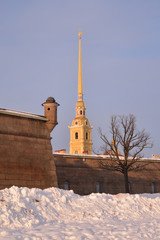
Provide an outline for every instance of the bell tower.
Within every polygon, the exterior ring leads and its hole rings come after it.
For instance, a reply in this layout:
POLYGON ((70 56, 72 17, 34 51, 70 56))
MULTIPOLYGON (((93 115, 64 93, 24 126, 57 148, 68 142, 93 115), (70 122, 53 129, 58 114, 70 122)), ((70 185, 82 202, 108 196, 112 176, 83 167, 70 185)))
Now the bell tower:
POLYGON ((89 121, 86 117, 85 115, 86 113, 86 109, 85 104, 83 100, 83 91, 82 74, 82 70, 81 51, 81 36, 82 32, 79 32, 79 59, 78 78, 78 100, 76 104, 76 117, 74 118, 70 127, 70 153, 73 154, 92 154, 92 147, 91 132, 92 128, 90 125, 89 121))

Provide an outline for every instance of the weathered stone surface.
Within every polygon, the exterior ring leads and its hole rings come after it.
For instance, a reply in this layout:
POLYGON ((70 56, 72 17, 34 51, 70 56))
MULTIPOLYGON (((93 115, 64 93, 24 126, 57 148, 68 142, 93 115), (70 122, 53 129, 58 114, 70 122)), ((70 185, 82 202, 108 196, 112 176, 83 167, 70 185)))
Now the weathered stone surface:
POLYGON ((34 117, 25 117, 16 115, 12 115, 0 113, 0 189, 14 185, 19 186, 31 187, 35 187, 43 189, 51 186, 57 187, 57 182, 56 171, 54 161, 52 155, 52 150, 50 134, 46 126, 46 121, 45 117, 41 119, 34 119, 34 117))
MULTIPOLYGON (((53 154, 56 167, 57 176, 58 180, 58 186, 64 190, 64 183, 68 182, 69 186, 74 192, 82 195, 91 193, 96 191, 96 184, 98 183, 100 184, 101 192, 113 194, 121 193, 125 193, 124 183, 124 179, 122 174, 118 172, 114 172, 106 170, 101 168, 99 162, 101 161, 99 160, 108 161, 110 160, 105 160, 100 156, 81 156, 62 154, 53 154)), ((151 159, 149 160, 143 161, 142 164, 147 161, 149 163, 145 169, 135 172, 130 172, 129 177, 130 187, 131 193, 152 193, 153 189, 152 188, 152 184, 154 184, 156 192, 160 192, 160 161, 151 159)))
MULTIPOLYGON (((16 185, 20 187, 35 187, 43 189, 50 187, 57 187, 64 188, 64 183, 67 182, 70 188, 76 193, 84 195, 97 191, 97 184, 99 184, 100 190, 102 192, 114 194, 125 191, 123 175, 120 173, 112 172, 101 168, 99 164, 100 160, 108 161, 110 160, 100 156, 79 155, 57 154, 52 154, 52 150, 50 133, 46 124, 47 120, 45 117, 34 115, 26 115, 14 113, 4 113, 0 110, 0 189, 16 185)), ((143 160, 150 163, 145 169, 137 172, 130 172, 129 177, 131 193, 141 193, 146 192, 150 193, 154 191, 160 192, 160 160, 152 159, 148 160, 143 160)))

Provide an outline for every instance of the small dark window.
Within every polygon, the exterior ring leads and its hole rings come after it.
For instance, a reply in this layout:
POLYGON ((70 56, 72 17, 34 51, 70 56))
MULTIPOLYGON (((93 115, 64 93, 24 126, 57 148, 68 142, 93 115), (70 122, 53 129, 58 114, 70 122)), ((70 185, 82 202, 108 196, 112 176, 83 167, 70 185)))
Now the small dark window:
POLYGON ((82 115, 82 110, 80 110, 80 115, 82 115))
POLYGON ((75 135, 75 139, 78 139, 78 132, 76 132, 75 135))
POLYGON ((88 132, 86 132, 86 140, 88 140, 88 132))
POLYGON ((51 108, 48 108, 48 112, 50 109, 51 108))
POLYGON ((100 182, 96 182, 96 192, 99 193, 101 192, 101 186, 100 182))
POLYGON ((69 184, 66 180, 64 183, 64 188, 65 190, 69 190, 69 184))
POLYGON ((152 193, 156 193, 156 187, 154 182, 153 181, 151 186, 152 190, 152 193))
POLYGON ((128 183, 129 193, 131 193, 131 185, 129 181, 128 183))
POLYGON ((88 125, 88 122, 86 120, 86 125, 88 125))

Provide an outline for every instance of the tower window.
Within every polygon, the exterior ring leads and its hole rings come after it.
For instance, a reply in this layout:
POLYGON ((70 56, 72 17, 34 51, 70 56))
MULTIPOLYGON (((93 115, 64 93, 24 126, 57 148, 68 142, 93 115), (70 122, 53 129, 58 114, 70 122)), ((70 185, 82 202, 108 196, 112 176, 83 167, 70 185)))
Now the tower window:
POLYGON ((88 125, 88 122, 86 120, 86 125, 88 125))
POLYGON ((78 132, 76 132, 75 135, 75 139, 78 139, 78 132))
POLYGON ((80 110, 80 115, 82 115, 82 110, 80 110))
POLYGON ((48 112, 50 109, 51 108, 48 108, 48 112))
POLYGON ((88 132, 86 132, 86 140, 88 140, 88 132))

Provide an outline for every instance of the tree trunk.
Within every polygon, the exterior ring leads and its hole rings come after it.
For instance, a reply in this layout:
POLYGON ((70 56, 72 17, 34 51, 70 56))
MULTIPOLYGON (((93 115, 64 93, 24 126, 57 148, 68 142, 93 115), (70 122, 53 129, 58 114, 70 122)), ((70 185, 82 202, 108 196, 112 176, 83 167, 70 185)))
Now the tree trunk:
POLYGON ((128 171, 125 171, 124 174, 125 190, 126 193, 130 193, 129 185, 128 176, 128 171))

